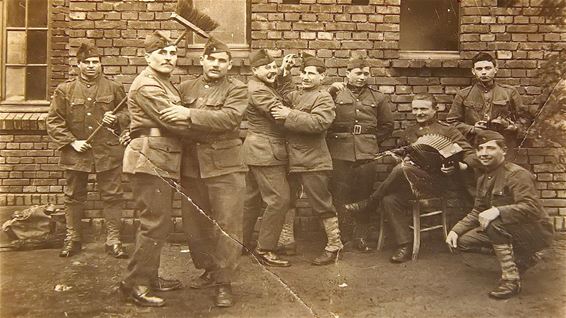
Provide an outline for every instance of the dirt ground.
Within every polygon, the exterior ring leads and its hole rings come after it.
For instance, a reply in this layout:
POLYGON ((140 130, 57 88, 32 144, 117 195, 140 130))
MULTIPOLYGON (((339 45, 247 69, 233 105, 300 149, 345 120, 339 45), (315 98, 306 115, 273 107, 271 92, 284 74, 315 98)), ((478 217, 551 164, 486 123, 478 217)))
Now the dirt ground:
MULTIPOLYGON (((495 257, 473 254, 450 254, 443 245, 434 241, 424 242, 419 260, 399 265, 388 262, 391 250, 366 254, 346 252, 342 261, 335 265, 320 267, 310 265, 310 261, 322 248, 321 244, 310 241, 300 242, 299 255, 287 258, 294 264, 288 268, 263 268, 248 256, 242 257, 239 276, 234 285, 236 306, 226 309, 212 307, 213 290, 194 290, 187 288, 162 294, 168 302, 165 308, 140 308, 124 302, 116 288, 128 262, 105 256, 102 243, 88 244, 80 255, 67 259, 57 257, 58 250, 42 250, 0 253, 1 287, 0 293, 1 317, 222 317, 404 317, 566 317, 566 240, 560 238, 553 247, 545 252, 543 261, 524 275, 522 294, 510 300, 498 301, 487 298, 487 292, 496 286, 499 272, 495 257)), ((186 246, 171 244, 164 249, 161 276, 178 278, 185 284, 199 274, 192 265, 186 246)))

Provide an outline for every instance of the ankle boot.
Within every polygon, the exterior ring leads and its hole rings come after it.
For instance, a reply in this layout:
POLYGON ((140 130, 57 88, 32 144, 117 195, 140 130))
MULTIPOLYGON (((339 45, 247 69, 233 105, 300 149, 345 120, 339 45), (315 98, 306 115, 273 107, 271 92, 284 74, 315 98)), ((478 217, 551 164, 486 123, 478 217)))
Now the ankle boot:
MULTIPOLYGON (((295 213, 295 209, 290 209, 287 213, 285 218, 285 222, 282 229, 277 245, 279 250, 280 247, 292 246, 296 246, 294 235, 294 225, 295 213)), ((290 254, 285 254, 288 255, 290 254)))
POLYGON ((502 272, 501 280, 498 287, 489 293, 490 297, 498 299, 508 299, 520 293, 521 285, 518 267, 515 262, 513 248, 512 244, 494 244, 493 248, 500 265, 502 272))
POLYGON ((324 253, 312 261, 314 265, 324 265, 334 263, 340 257, 343 246, 341 239, 338 221, 338 217, 333 217, 329 218, 322 219, 327 238, 327 243, 324 253))

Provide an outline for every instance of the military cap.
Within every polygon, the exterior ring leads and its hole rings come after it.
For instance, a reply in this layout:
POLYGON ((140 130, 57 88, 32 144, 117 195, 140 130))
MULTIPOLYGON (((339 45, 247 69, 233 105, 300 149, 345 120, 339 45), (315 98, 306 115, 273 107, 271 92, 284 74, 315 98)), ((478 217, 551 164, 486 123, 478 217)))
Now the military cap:
POLYGON ((146 38, 144 42, 145 52, 150 53, 156 50, 164 48, 168 46, 174 45, 173 42, 164 32, 160 31, 155 31, 155 32, 151 34, 146 36, 146 38))
POLYGON ((248 58, 252 67, 256 67, 269 64, 273 62, 274 61, 273 57, 270 56, 266 49, 261 49, 250 53, 250 54, 248 58))
POLYGON ((476 135, 474 139, 474 144, 476 147, 480 145, 488 142, 493 140, 502 142, 506 142, 504 136, 499 133, 495 131, 489 130, 475 130, 477 131, 476 135))
POLYGON ((99 50, 94 46, 90 44, 86 43, 81 43, 81 44, 77 52, 77 57, 78 61, 83 61, 88 58, 93 57, 100 57, 99 50))
POLYGON ((368 67, 369 65, 366 59, 360 58, 353 58, 349 60, 347 66, 347 70, 351 70, 356 68, 360 68, 368 67))
POLYGON ((303 57, 303 64, 301 68, 303 71, 306 67, 310 66, 314 66, 318 68, 323 68, 321 69, 326 70, 326 68, 323 60, 320 59, 315 57, 304 57, 304 54, 303 57))
POLYGON ((208 55, 212 53, 216 53, 225 52, 229 54, 231 53, 229 47, 224 43, 213 37, 210 37, 205 45, 203 53, 203 55, 208 55))

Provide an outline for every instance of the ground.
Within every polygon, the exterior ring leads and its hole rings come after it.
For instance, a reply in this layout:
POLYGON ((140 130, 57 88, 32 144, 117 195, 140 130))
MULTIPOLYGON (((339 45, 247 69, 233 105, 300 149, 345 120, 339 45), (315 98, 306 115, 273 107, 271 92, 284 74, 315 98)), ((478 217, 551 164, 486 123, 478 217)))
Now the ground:
MULTIPOLYGON (((287 268, 263 268, 248 256, 242 257, 240 274, 234 285, 236 304, 233 308, 221 309, 212 306, 213 289, 201 290, 184 289, 161 294, 168 300, 165 308, 140 308, 124 302, 116 288, 125 270, 128 261, 114 259, 104 255, 102 243, 87 244, 80 255, 66 259, 57 257, 58 251, 51 249, 0 253, 1 286, 0 317, 263 317, 476 317, 566 317, 566 240, 560 238, 553 247, 545 252, 543 260, 523 276, 523 292, 516 298, 500 301, 489 299, 486 293, 498 284, 499 270, 494 257, 474 254, 450 254, 446 248, 433 240, 425 242, 418 260, 399 265, 388 262, 391 250, 366 254, 347 252, 338 264, 320 267, 310 265, 310 261, 323 248, 319 243, 310 241, 300 242, 299 255, 289 258, 294 266, 287 268)), ((161 275, 168 278, 176 277, 186 284, 199 274, 192 265, 186 246, 170 244, 163 251, 161 275)))

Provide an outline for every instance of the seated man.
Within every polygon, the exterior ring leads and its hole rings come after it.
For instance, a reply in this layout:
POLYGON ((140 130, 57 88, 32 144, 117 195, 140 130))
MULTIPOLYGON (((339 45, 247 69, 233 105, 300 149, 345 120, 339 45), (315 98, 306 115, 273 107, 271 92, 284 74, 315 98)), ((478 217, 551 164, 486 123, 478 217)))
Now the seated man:
POLYGON ((409 231, 410 219, 408 215, 410 200, 430 192, 438 193, 441 189, 454 188, 462 178, 462 174, 467 173, 468 167, 478 165, 473 149, 457 129, 436 119, 437 103, 435 97, 430 94, 416 94, 412 102, 412 112, 415 116, 417 124, 406 129, 402 138, 404 143, 413 145, 396 150, 393 155, 404 157, 402 162, 393 168, 390 174, 371 195, 369 199, 345 205, 345 210, 355 213, 364 210, 367 206, 380 202, 383 215, 389 219, 398 248, 392 257, 390 262, 401 263, 410 260, 412 236, 409 231), (423 142, 426 138, 444 140, 450 150, 457 150, 447 156, 443 155, 444 151, 439 151, 423 142))
POLYGON ((489 293, 490 297, 498 299, 510 298, 519 293, 521 288, 519 273, 534 265, 537 259, 535 253, 550 245, 552 241, 553 229, 537 195, 533 176, 529 171, 515 164, 505 160, 507 147, 501 134, 491 131, 484 131, 475 138, 477 156, 483 168, 478 180, 477 193, 474 207, 468 215, 454 226, 447 236, 446 242, 452 247, 467 251, 478 251, 482 248, 491 247, 495 253, 500 264, 502 272, 501 280, 497 288, 489 293))

